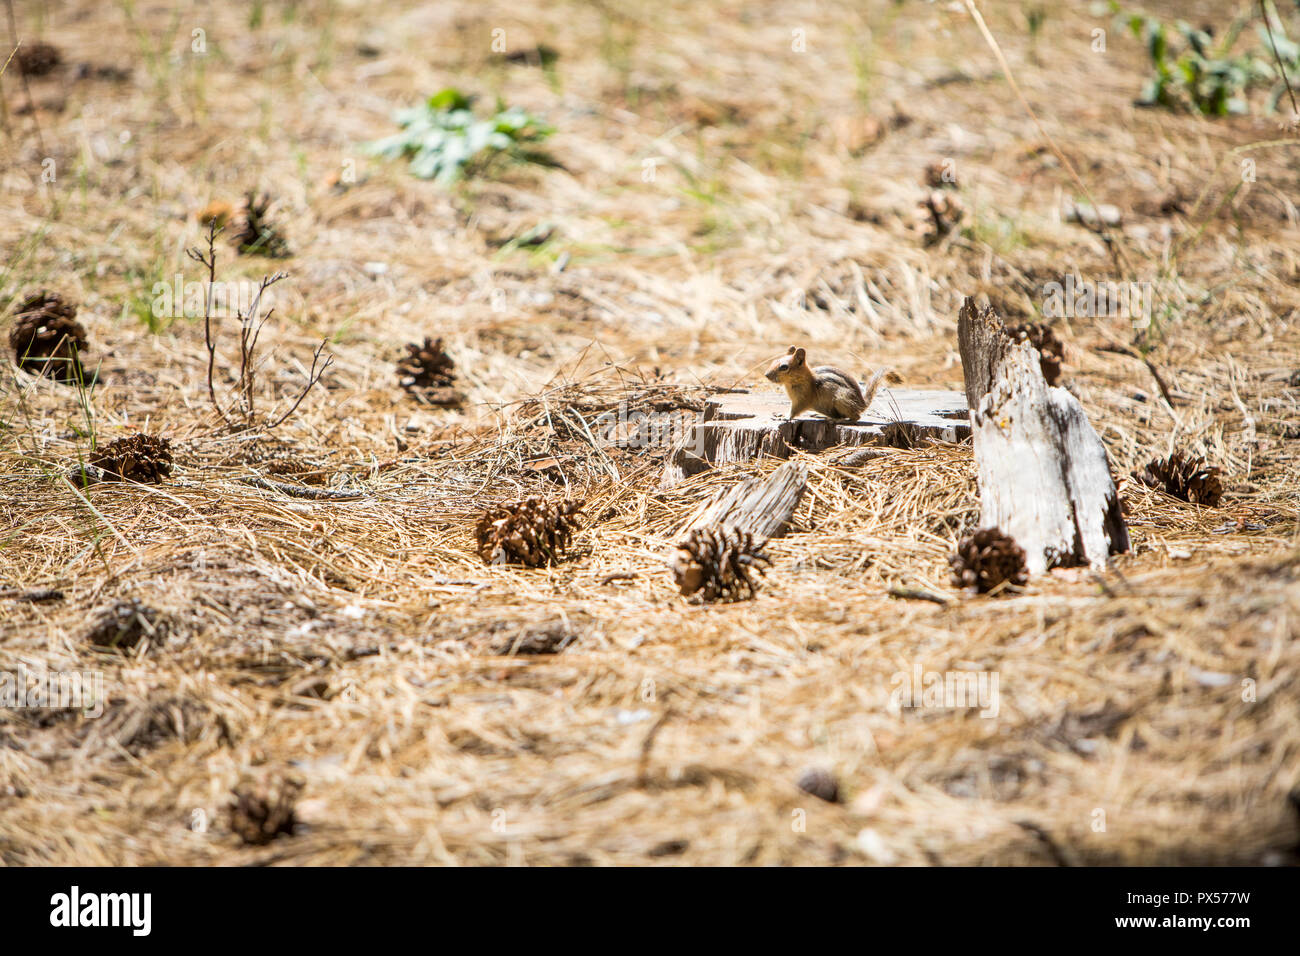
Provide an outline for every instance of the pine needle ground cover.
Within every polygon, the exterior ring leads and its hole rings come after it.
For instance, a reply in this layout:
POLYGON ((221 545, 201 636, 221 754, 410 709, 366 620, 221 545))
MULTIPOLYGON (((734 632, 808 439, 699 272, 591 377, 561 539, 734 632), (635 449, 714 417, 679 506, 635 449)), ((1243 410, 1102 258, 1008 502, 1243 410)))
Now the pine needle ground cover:
MULTIPOLYGON (((0 139, 8 205, 0 224, 0 341, 7 343, 0 411, 0 675, 100 675, 98 707, 0 707, 0 862, 8 864, 1146 864, 1295 862, 1300 764, 1300 273, 1296 151, 1276 114, 1220 116, 1133 105, 1152 67, 1143 46, 1084 5, 1052 6, 1034 34, 1017 4, 981 5, 1031 106, 1096 200, 1124 211, 1110 241, 1062 209, 1087 200, 1011 92, 973 24, 951 5, 837 2, 754 18, 741 3, 595 6, 575 3, 392 4, 378 20, 366 8, 307 1, 250 25, 246 9, 180 3, 178 24, 117 5, 70 0, 19 26, 59 50, 47 72, 3 85, 9 136, 0 139), (717 492, 777 466, 760 460, 660 487, 668 424, 697 414, 712 391, 769 386, 761 370, 795 341, 855 370, 891 365, 887 387, 962 389, 954 322, 963 295, 982 295, 1045 350, 1107 446, 1135 547, 1104 574, 1065 568, 1021 581, 1012 545, 981 537, 971 446, 928 443, 864 458, 797 455, 810 473, 790 534, 762 543, 700 548, 728 601, 683 594, 668 566, 691 514, 717 492), (365 150, 394 131, 391 112, 449 86, 545 120, 553 164, 501 163, 440 183, 365 150), (261 423, 302 402, 273 430, 213 412, 202 311, 149 324, 153 286, 206 281, 184 249, 204 246, 204 210, 224 202, 220 281, 256 283, 273 270, 291 273, 259 315, 255 379, 241 378, 238 316, 220 315, 212 391, 225 406, 255 394, 261 423), (1067 315, 1044 316, 1046 287, 1151 282, 1151 327, 1072 298, 1067 315), (323 340, 333 361, 304 394, 308 358, 323 340), (97 462, 123 480, 68 480, 97 462), (57 361, 22 365, 33 340, 57 361)), ((1222 5, 1153 3, 1152 14, 1218 22, 1222 5)))

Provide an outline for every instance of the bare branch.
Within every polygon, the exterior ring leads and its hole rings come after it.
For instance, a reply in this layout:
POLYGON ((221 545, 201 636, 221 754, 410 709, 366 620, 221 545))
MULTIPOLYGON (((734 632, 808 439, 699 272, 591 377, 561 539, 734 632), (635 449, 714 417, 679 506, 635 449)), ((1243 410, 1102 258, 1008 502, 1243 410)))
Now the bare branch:
POLYGON ((326 356, 317 372, 317 364, 329 340, 323 340, 313 354, 313 360, 307 383, 290 408, 279 419, 267 426, 270 430, 281 424, 294 413, 311 388, 318 382, 328 368, 334 363, 333 355, 326 356))
POLYGON ((212 328, 212 308, 215 284, 216 266, 216 237, 222 229, 214 218, 209 224, 206 256, 201 248, 197 247, 185 250, 187 255, 204 266, 208 273, 207 291, 205 296, 204 319, 205 346, 208 353, 207 376, 207 385, 210 401, 225 425, 234 428, 234 423, 217 400, 213 379, 215 362, 216 344, 212 328))

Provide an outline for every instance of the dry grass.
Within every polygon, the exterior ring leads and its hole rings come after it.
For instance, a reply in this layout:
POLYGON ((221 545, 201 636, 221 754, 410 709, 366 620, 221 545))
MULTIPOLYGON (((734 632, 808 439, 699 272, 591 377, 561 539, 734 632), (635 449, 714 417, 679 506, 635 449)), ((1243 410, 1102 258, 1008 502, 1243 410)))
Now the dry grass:
POLYGON ((1054 571, 1013 596, 973 599, 951 589, 946 558, 979 514, 968 445, 896 450, 856 468, 809 457, 809 490, 755 601, 698 607, 677 595, 663 558, 693 508, 719 487, 774 466, 757 462, 659 490, 662 453, 593 442, 597 417, 615 409, 692 410, 715 388, 762 385, 758 367, 797 340, 853 368, 889 363, 908 386, 960 388, 954 328, 960 296, 982 291, 1014 322, 1034 317, 1042 283, 1069 271, 1122 282, 1102 241, 1058 214, 1073 190, 962 14, 922 4, 630 4, 401 4, 375 21, 364 7, 304 1, 250 29, 249 10, 180 3, 156 10, 72 0, 27 10, 23 28, 61 46, 69 63, 131 66, 130 79, 32 80, 37 114, 6 73, 0 295, 46 285, 80 302, 101 384, 87 397, 5 366, 0 413, 0 671, 102 671, 108 699, 102 718, 45 708, 0 713, 0 861, 13 864, 466 863, 1253 863, 1294 861, 1296 818, 1286 799, 1300 781, 1300 388, 1287 382, 1300 363, 1295 146, 1256 150, 1258 182, 1236 192, 1234 147, 1279 137, 1270 119, 1204 120, 1130 106, 1144 72, 1139 49, 1112 30, 1108 55, 1093 57, 1085 9, 1052 11, 1036 48, 1014 3, 986 12, 1032 104, 1100 200, 1126 208, 1125 250, 1167 304, 1150 357, 1174 399, 1167 405, 1121 318, 1062 321, 1065 382, 1082 400, 1120 475, 1184 446, 1224 469, 1224 505, 1205 510, 1127 481, 1132 550, 1107 575, 1054 571), (199 278, 182 251, 200 241, 195 211, 255 188, 277 196, 293 257, 273 264, 223 253, 227 279, 287 268, 264 340, 263 395, 291 402, 316 342, 328 335, 337 362, 274 436, 223 432, 207 402, 202 323, 180 318, 153 334, 138 317, 154 282, 199 278), (388 111, 452 83, 546 116, 563 170, 515 169, 447 191, 360 156, 356 145, 392 131, 388 111), (587 500, 573 559, 539 570, 482 564, 473 526, 486 505, 536 494, 587 500), (101 443, 139 430, 172 438, 176 464, 170 482, 73 487, 58 475, 101 443), (915 669, 996 675, 999 710, 891 705, 897 677, 915 669), (463 410, 419 406, 397 383, 403 344, 440 336, 456 363, 463 410), (967 228, 926 249, 910 226, 928 163, 955 158, 967 228), (249 846, 231 827, 232 790, 274 796, 300 792, 294 833, 249 846), (87 642, 94 615, 132 597, 157 611, 157 631, 123 653, 87 642), (499 26, 512 49, 541 41, 560 51, 555 73, 497 61, 488 44, 499 26), (884 138, 855 154, 834 120, 872 113, 884 138), (826 804, 795 786, 807 766, 832 772, 842 799, 826 804), (1206 187, 1200 213, 1159 213, 1159 196, 1206 187), (349 495, 306 499, 245 480, 256 477, 349 495), (540 248, 501 245, 546 221, 556 230, 540 248), (945 603, 890 598, 891 587, 927 591, 945 603), (206 30, 207 55, 188 53, 191 29, 206 30), (807 30, 809 53, 789 53, 793 28, 807 30), (359 182, 326 184, 352 158, 359 182))

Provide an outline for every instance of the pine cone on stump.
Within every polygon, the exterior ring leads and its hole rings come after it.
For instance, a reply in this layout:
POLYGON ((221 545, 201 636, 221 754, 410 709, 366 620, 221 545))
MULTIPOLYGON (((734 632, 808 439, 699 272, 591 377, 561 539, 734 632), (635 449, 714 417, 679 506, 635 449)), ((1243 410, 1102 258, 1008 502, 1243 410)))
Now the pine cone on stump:
POLYGON ((477 552, 487 564, 519 564, 529 567, 539 567, 557 563, 565 557, 574 533, 581 528, 579 519, 584 503, 580 501, 549 502, 535 496, 524 500, 500 504, 488 509, 479 519, 476 528, 477 552))
POLYGON ((1050 326, 1042 323, 1025 323, 1009 327, 1007 331, 1015 340, 1029 343, 1039 352, 1041 369, 1046 383, 1052 387, 1059 382, 1064 349, 1063 344, 1050 326))
POLYGON ((8 338, 18 366, 37 375, 49 375, 53 380, 66 384, 85 382, 85 373, 79 357, 88 344, 86 330, 76 319, 77 306, 56 293, 43 290, 21 301, 8 338))
POLYGON ((173 460, 170 439, 141 434, 116 439, 97 451, 91 458, 91 464, 103 471, 104 480, 146 483, 159 483, 171 475, 173 460))
POLYGON ((697 595, 705 603, 732 602, 753 598, 758 588, 758 583, 753 576, 754 571, 762 576, 771 562, 762 549, 763 541, 746 532, 731 528, 707 527, 693 530, 679 546, 670 566, 680 591, 685 596, 697 595))
POLYGON ((464 400, 463 395, 452 387, 455 377, 454 362, 443 347, 443 340, 426 337, 422 344, 411 343, 406 346, 408 354, 399 360, 397 367, 399 384, 418 400, 427 404, 443 406, 459 406, 464 400))
POLYGON ((1213 507, 1219 504, 1222 494, 1219 467, 1207 465, 1204 459, 1176 451, 1167 457, 1154 459, 1147 464, 1141 472, 1133 472, 1132 476, 1139 482, 1149 487, 1160 489, 1174 497, 1193 503, 1213 507))
POLYGON ((949 559, 954 585, 959 588, 973 587, 980 593, 987 593, 1003 585, 1023 586, 1028 580, 1025 553, 1012 537, 995 528, 983 528, 960 540, 957 550, 949 559))

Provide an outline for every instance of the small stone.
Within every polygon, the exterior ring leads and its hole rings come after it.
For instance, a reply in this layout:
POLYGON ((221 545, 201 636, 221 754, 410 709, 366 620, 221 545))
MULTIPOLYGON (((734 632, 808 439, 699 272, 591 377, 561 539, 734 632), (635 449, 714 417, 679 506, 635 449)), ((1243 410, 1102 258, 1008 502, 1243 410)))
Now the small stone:
POLYGON ((865 828, 858 833, 855 841, 859 850, 872 861, 880 865, 889 866, 896 862, 897 856, 884 842, 876 830, 869 828, 865 828))
POLYGON ((839 786, 838 782, 833 774, 822 768, 809 768, 802 773, 797 782, 797 786, 802 791, 829 803, 838 803, 840 799, 839 786))

